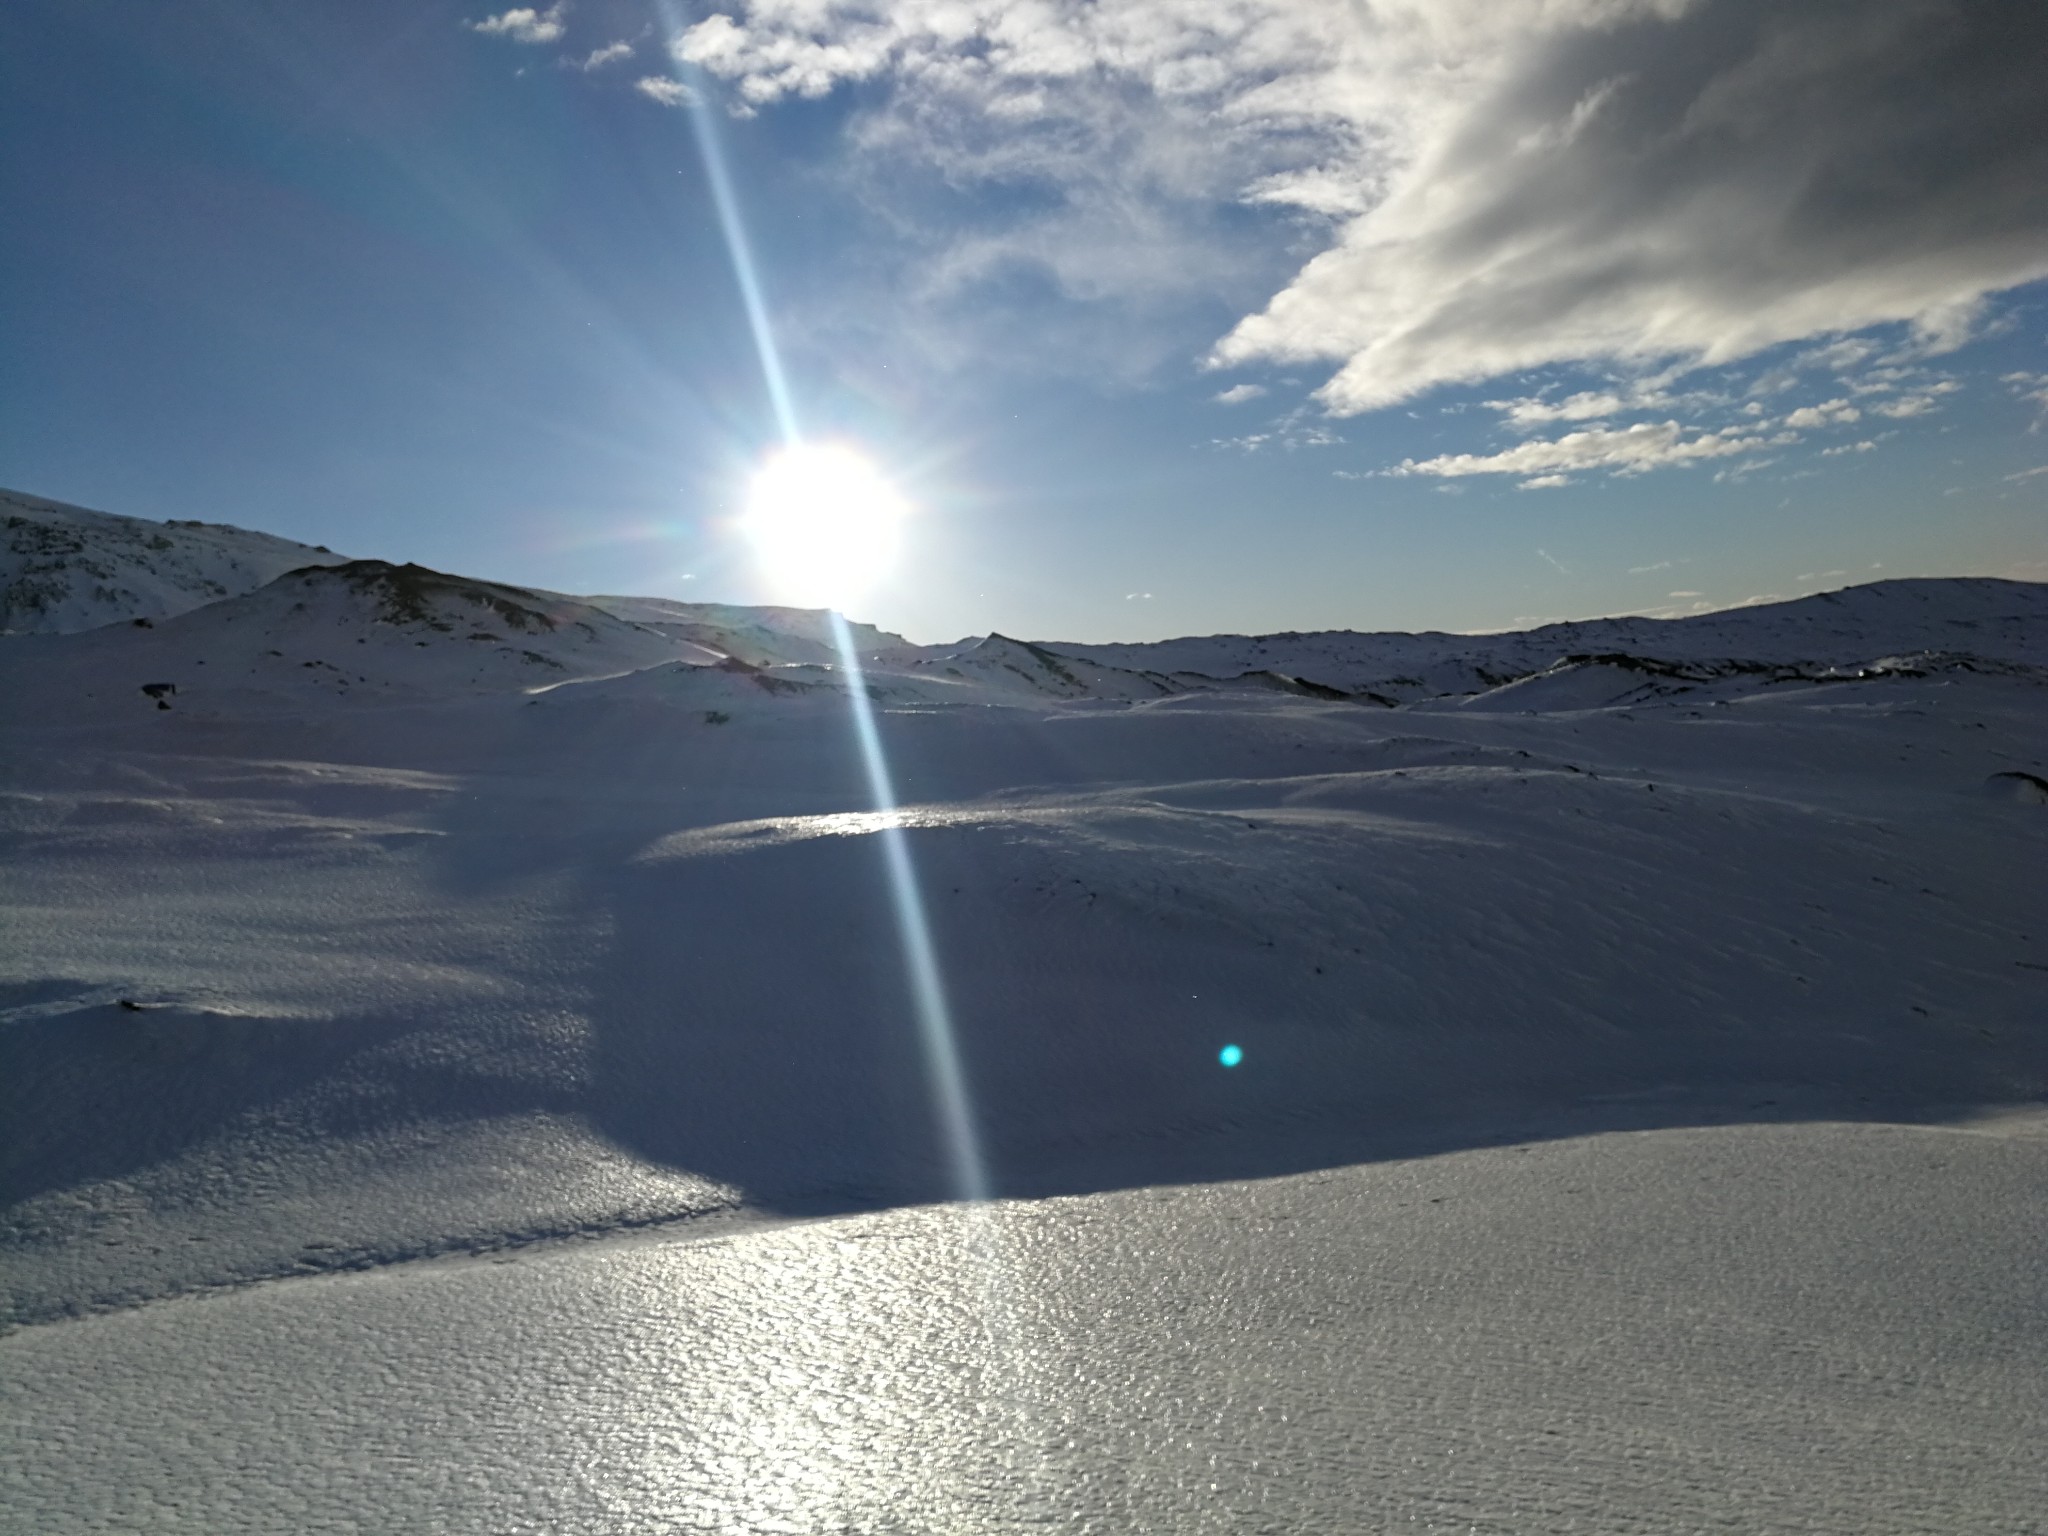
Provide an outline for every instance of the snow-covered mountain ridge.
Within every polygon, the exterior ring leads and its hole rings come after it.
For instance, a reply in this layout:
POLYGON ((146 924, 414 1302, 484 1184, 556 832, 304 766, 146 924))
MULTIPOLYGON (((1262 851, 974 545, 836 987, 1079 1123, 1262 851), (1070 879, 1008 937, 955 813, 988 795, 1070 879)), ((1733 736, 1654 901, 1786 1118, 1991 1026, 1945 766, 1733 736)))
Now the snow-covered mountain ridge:
POLYGON ((0 633, 70 633, 139 618, 158 619, 258 589, 291 569, 345 561, 330 550, 222 524, 183 521, 161 522, 94 511, 0 489, 0 633))
POLYGON ((1668 620, 1628 616, 1548 625, 1525 631, 1486 634, 1325 632, 1195 637, 1134 644, 1058 646, 1062 652, 1113 666, 1226 676, 1268 668, 1356 694, 1374 693, 1399 701, 1477 693, 1532 675, 1570 657, 1626 655, 1673 663, 1746 662, 1816 670, 1859 666, 1889 656, 1947 653, 2048 668, 2048 584, 1989 578, 1909 578, 1882 581, 1787 601, 1668 620))
MULTIPOLYGON (((145 522, 0 491, 7 535, 0 625, 21 633, 103 632, 95 642, 44 653, 37 665, 51 688, 101 673, 100 657, 165 675, 131 682, 189 685, 233 674, 246 686, 294 691, 319 681, 335 692, 505 686, 529 689, 667 664, 739 663, 759 693, 785 698, 841 685, 835 628, 825 611, 615 596, 577 597, 366 561, 227 526, 145 522), (114 635, 114 627, 197 612, 207 616, 150 638, 114 635), (342 585, 312 579, 306 567, 340 567, 342 585), (283 681, 289 666, 322 675, 283 681), (385 657, 393 644, 421 655, 385 657)), ((875 698, 935 703, 1153 699, 1187 693, 1273 690, 1385 705, 1473 700, 1516 684, 1525 708, 1530 679, 1577 673, 1572 689, 1591 708, 1648 692, 1671 693, 1738 676, 1757 681, 1837 680, 1871 668, 2048 667, 2048 585, 1984 578, 1893 579, 1799 599, 1672 620, 1620 617, 1491 634, 1331 632, 1205 636, 1111 646, 1023 641, 996 634, 947 645, 918 645, 866 623, 846 623, 875 698)))

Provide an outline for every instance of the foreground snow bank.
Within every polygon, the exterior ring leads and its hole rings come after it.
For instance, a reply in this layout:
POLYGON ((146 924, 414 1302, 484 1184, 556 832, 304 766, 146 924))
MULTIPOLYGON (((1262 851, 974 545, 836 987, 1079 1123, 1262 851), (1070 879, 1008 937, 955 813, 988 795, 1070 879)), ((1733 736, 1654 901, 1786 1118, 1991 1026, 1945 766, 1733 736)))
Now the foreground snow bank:
POLYGON ((983 1208, 924 1208, 741 1232, 702 1242, 625 1240, 275 1285, 25 1332, 0 1344, 3 1411, 35 1429, 0 1444, 0 1522, 37 1530, 588 1532, 669 1531, 1457 1531, 1505 1536, 1721 1529, 1803 1536, 2031 1530, 2048 1504, 2048 1334, 2038 1288, 2048 1257, 2048 1143, 1933 1130, 1816 1124, 1659 1132, 1504 1147, 1242 1184, 1142 1190, 983 1208))

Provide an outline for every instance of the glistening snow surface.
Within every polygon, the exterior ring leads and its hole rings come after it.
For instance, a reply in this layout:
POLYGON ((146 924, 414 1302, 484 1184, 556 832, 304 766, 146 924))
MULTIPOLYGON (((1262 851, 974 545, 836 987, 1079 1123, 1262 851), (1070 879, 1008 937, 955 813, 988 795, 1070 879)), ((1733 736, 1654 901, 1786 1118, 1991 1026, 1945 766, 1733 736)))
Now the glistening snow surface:
POLYGON ((2048 1501, 2048 1333, 2041 1326, 2044 1207, 2039 1146, 1947 1131, 1816 1125, 1621 1135, 1344 1168, 1273 1181, 896 1211, 687 1242, 620 1242, 286 1284, 30 1331, 11 1342, 0 1489, 47 1530, 643 1532, 1552 1532, 1889 1533, 2040 1530, 2048 1501))
POLYGON ((1271 637, 1114 655, 1003 639, 926 649, 859 634, 902 813, 875 815, 839 669, 817 653, 817 616, 565 598, 362 561, 303 573, 154 625, 0 640, 0 824, 8 953, 0 1009, 0 1257, 8 1306, 0 1525, 41 1529, 1251 1529, 2000 1531, 2040 1528, 2048 1065, 2048 736, 2040 648, 2048 589, 2011 582, 1902 582, 1621 635, 1271 637), (899 824, 924 892, 997 1206, 920 1206, 958 1193, 906 995, 879 831, 899 824))

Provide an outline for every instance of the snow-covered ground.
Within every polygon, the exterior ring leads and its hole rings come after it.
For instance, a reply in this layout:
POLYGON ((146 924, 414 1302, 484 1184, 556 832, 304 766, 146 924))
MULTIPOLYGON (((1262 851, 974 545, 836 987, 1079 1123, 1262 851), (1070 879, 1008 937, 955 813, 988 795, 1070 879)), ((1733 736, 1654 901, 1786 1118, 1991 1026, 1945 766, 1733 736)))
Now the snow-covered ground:
POLYGON ((822 615, 537 593, 367 561, 289 573, 180 615, 0 641, 0 821, 7 942, 0 1006, 0 1276, 7 1296, 0 1524, 36 1529, 915 1530, 2038 1530, 2048 1384, 2048 587, 2002 581, 1898 582, 1676 623, 1625 619, 1511 636, 1281 636, 1104 648, 855 635, 901 813, 877 815, 842 674, 822 615), (923 896, 993 1205, 964 1208, 932 1063, 906 984, 889 841, 900 837, 923 896))

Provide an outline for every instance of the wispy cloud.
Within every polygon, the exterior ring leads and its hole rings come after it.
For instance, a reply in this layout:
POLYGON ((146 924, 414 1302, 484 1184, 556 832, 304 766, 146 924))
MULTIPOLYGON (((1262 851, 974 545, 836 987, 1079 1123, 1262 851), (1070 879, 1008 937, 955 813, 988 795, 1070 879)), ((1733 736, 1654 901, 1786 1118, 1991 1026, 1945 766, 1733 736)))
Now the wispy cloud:
POLYGON ((1570 433, 1555 439, 1533 439, 1494 454, 1450 453, 1423 460, 1406 459, 1386 473, 1448 477, 1483 475, 1539 476, 1597 469, 1626 474, 1755 452, 1789 439, 1787 435, 1768 438, 1743 428, 1702 431, 1686 429, 1673 419, 1658 423, 1639 423, 1620 429, 1596 428, 1570 433))
POLYGON ((1250 383, 1242 383, 1226 389, 1213 396, 1215 402, 1228 405, 1242 403, 1262 397, 1268 392, 1263 386, 1250 383))
POLYGON ((650 99, 668 107, 684 107, 691 103, 695 96, 689 87, 670 77, 664 76, 644 76, 634 82, 634 89, 650 99))
POLYGON ((2030 432, 2039 432, 2048 419, 2048 373, 2014 372, 2002 376, 2001 381, 2019 398, 2039 407, 2041 413, 2030 427, 2030 432))
POLYGON ((1876 341, 1863 337, 1838 339, 1822 345, 1804 350, 1793 359, 1792 366, 1796 369, 1822 369, 1842 373, 1855 369, 1882 350, 1876 341))
POLYGON ((633 43, 621 40, 596 49, 579 59, 566 59, 562 61, 568 66, 587 73, 601 69, 611 64, 631 57, 635 51, 633 43))
POLYGON ((567 9, 566 0, 559 0, 544 11, 529 7, 513 8, 480 21, 466 23, 472 30, 482 34, 502 36, 523 44, 538 45, 558 42, 566 32, 563 17, 567 9))
POLYGON ((1485 402, 1488 407, 1502 412, 1508 424, 1517 428, 1530 429, 1559 422, 1593 420, 1617 414, 1631 407, 1613 391, 1581 391, 1554 403, 1535 397, 1485 402))

